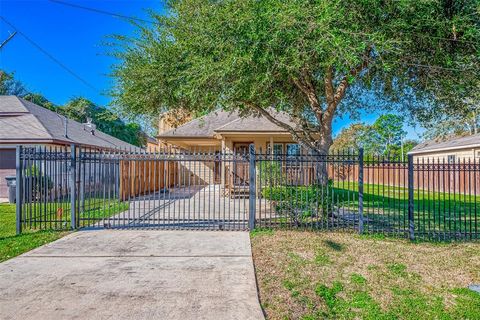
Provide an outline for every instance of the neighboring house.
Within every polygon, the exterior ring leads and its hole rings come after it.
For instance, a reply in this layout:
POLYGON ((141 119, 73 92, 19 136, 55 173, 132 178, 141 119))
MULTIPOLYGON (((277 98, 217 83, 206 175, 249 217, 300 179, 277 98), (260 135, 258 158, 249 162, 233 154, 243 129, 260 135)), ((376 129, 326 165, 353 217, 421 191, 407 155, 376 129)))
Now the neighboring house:
MULTIPOLYGON (((176 128, 169 128, 161 119, 159 125, 159 133, 157 137, 163 146, 173 146, 180 149, 203 153, 218 153, 223 150, 228 154, 234 154, 241 159, 243 154, 248 154, 250 144, 254 145, 257 153, 297 155, 301 152, 300 146, 292 140, 292 134, 262 117, 250 116, 243 118, 236 112, 214 111, 209 114, 191 121, 176 128)), ((189 163, 181 164, 187 171, 191 172, 191 176, 201 177, 207 183, 219 183, 228 187, 230 192, 248 184, 248 163, 240 161, 233 162, 229 160, 219 159, 215 161, 205 161, 203 165, 198 165, 194 168, 189 168, 189 163)), ((287 114, 269 110, 275 118, 295 128, 295 125, 287 114)))
POLYGON ((159 148, 159 144, 157 140, 155 138, 148 136, 147 135, 146 140, 147 144, 146 149, 153 152, 159 148))
POLYGON ((455 138, 441 142, 437 142, 433 140, 424 142, 416 146, 408 153, 414 156, 414 161, 436 161, 452 163, 456 161, 479 161, 480 157, 480 134, 455 138))
POLYGON ((94 124, 89 123, 83 124, 76 122, 54 112, 18 97, 14 96, 0 96, 0 198, 6 198, 8 195, 5 177, 11 175, 15 175, 15 149, 17 145, 40 146, 69 146, 72 144, 99 149, 107 149, 111 150, 137 148, 132 145, 104 133, 96 129, 94 124))

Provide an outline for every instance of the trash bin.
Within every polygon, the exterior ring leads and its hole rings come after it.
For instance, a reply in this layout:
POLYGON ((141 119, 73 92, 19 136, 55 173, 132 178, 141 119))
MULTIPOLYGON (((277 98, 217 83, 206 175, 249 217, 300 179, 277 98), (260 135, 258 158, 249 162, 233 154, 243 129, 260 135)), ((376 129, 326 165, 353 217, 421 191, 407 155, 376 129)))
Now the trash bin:
POLYGON ((9 198, 9 202, 11 203, 15 203, 16 201, 16 176, 6 176, 5 178, 7 182, 9 198))

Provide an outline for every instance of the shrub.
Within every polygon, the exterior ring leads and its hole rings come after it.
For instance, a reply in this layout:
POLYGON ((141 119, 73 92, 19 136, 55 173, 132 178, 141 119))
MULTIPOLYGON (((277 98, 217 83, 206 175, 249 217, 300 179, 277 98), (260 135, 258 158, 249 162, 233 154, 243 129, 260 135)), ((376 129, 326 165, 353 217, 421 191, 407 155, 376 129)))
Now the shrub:
POLYGON ((34 165, 33 165, 25 170, 24 175, 26 183, 30 185, 31 194, 32 200, 36 198, 37 199, 49 195, 50 190, 53 188, 53 182, 51 178, 43 173, 34 165))
POLYGON ((318 185, 304 186, 270 186, 262 189, 262 194, 263 198, 270 200, 277 214, 282 217, 287 217, 297 225, 302 223, 311 221, 313 217, 326 216, 332 213, 332 190, 333 183, 330 179, 327 186, 318 185))
POLYGON ((275 186, 282 185, 286 183, 286 176, 282 170, 282 163, 278 161, 261 161, 259 164, 257 169, 259 181, 261 181, 261 185, 266 186, 275 186))

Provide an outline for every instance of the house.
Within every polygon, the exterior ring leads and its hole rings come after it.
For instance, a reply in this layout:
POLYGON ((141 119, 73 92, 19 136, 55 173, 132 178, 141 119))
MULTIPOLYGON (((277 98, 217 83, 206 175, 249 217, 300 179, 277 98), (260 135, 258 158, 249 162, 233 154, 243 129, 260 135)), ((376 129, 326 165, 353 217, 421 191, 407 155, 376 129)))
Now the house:
MULTIPOLYGON (((263 117, 255 116, 242 117, 236 112, 230 112, 218 110, 210 113, 204 116, 190 121, 183 125, 176 128, 169 128, 160 119, 158 140, 164 144, 177 146, 182 149, 204 151, 202 150, 217 151, 224 150, 227 152, 236 152, 237 154, 248 153, 249 144, 254 144, 256 151, 265 153, 269 150, 277 154, 298 154, 300 151, 299 145, 294 142, 290 133, 284 129, 274 124, 263 117)), ((271 111, 273 116, 277 119, 294 127, 296 126, 285 113, 271 111)))
MULTIPOLYGON (((284 154, 293 156, 300 154, 301 148, 293 139, 291 133, 260 116, 252 116, 242 117, 236 112, 217 110, 199 118, 190 121, 176 128, 169 128, 161 119, 159 123, 159 134, 157 138, 162 145, 202 153, 210 154, 223 152, 223 154, 234 154, 237 160, 220 159, 213 161, 207 161, 192 168, 188 162, 179 164, 188 171, 187 175, 191 177, 202 177, 203 183, 225 185, 229 193, 241 193, 243 188, 248 185, 249 178, 248 163, 245 156, 242 162, 242 155, 249 154, 249 146, 253 144, 257 153, 272 155, 284 154)), ((297 127, 287 114, 270 110, 271 114, 277 119, 295 128, 297 127)), ((290 166, 290 175, 294 175, 290 166)))
POLYGON ((421 143, 412 149, 413 150, 408 153, 414 156, 414 161, 435 161, 452 163, 458 161, 472 161, 480 159, 480 134, 454 138, 442 142, 432 140, 421 143))
POLYGON ((146 149, 149 151, 153 152, 159 148, 159 144, 157 140, 156 139, 152 137, 147 135, 146 138, 146 149))
POLYGON ((16 96, 0 96, 0 198, 6 198, 8 193, 5 176, 15 175, 15 149, 17 145, 42 146, 67 146, 67 149, 71 144, 98 149, 107 149, 111 150, 136 148, 136 147, 100 131, 96 129, 94 124, 90 123, 83 124, 69 119, 56 113, 16 96))

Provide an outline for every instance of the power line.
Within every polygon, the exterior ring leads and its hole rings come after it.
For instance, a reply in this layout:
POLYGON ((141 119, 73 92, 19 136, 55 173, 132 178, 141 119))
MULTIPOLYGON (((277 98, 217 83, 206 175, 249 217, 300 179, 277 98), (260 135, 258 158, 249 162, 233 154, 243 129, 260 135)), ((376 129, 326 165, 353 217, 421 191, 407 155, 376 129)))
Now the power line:
POLYGON ((99 90, 94 86, 77 74, 58 59, 51 54, 34 41, 2 16, 0 16, 0 20, 1 19, 7 24, 11 27, 15 29, 17 33, 24 37, 29 43, 49 58, 66 71, 74 77, 85 85, 97 92, 101 91, 99 90))
POLYGON ((152 24, 159 24, 156 22, 151 20, 147 20, 130 16, 128 16, 111 12, 99 9, 88 7, 63 1, 57 0, 48 0, 51 2, 75 8, 93 12, 106 15, 129 20, 152 24))
POLYGON ((10 34, 8 38, 3 41, 0 45, 0 49, 8 43, 17 33, 16 31, 14 32, 11 34, 10 34))

